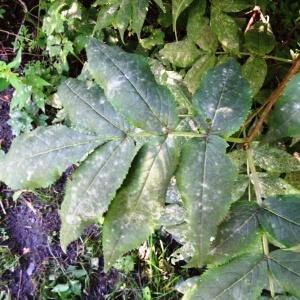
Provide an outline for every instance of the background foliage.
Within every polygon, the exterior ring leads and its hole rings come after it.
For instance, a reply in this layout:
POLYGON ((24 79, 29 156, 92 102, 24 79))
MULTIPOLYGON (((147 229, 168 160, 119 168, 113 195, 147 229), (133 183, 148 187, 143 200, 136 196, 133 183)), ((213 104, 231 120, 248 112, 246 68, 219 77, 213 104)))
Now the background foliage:
MULTIPOLYGON (((43 1, 30 9, 21 0, 22 22, 16 33, 10 33, 14 58, 0 61, 0 89, 14 88, 9 122, 16 137, 8 153, 0 156, 0 179, 17 192, 47 187, 60 177, 67 167, 74 164, 76 169, 66 184, 64 200, 60 209, 61 222, 60 241, 65 251, 69 244, 80 237, 87 225, 97 223, 102 229, 101 245, 94 246, 104 255, 104 270, 108 271, 113 266, 121 271, 127 279, 119 280, 126 285, 135 271, 133 261, 137 262, 133 249, 147 245, 146 271, 149 282, 138 293, 131 282, 127 292, 117 288, 110 297, 132 297, 136 299, 180 299, 183 292, 183 299, 290 299, 300 297, 299 237, 300 233, 300 166, 299 162, 300 108, 299 39, 299 4, 294 1, 217 1, 189 0, 155 1, 141 0, 103 1, 43 1), (166 235, 177 242, 167 251, 162 239, 166 235), (13 172, 16 165, 19 172, 13 172)), ((86 273, 78 274, 73 268, 66 282, 53 285, 51 292, 63 299, 81 294, 86 273)), ((0 18, 5 19, 10 13, 5 4, 0 11, 0 18)))

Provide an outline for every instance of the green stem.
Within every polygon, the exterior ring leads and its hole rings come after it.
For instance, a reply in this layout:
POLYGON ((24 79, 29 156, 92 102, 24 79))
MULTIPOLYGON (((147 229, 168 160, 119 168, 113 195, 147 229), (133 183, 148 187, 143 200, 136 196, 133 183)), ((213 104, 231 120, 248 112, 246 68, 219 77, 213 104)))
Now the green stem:
MULTIPOLYGON (((285 58, 269 55, 265 55, 261 56, 258 56, 264 59, 269 59, 282 62, 289 63, 293 63, 293 61, 294 60, 285 58)), ((237 54, 237 55, 244 56, 252 56, 254 55, 248 52, 240 52, 238 53, 237 54)), ((216 52, 216 54, 228 54, 228 53, 223 51, 220 51, 216 52)))
MULTIPOLYGON (((207 136, 207 134, 203 133, 194 132, 190 131, 186 132, 182 131, 172 131, 167 133, 169 134, 168 135, 180 137, 193 138, 203 138, 207 136)), ((143 132, 133 133, 128 134, 133 137, 149 137, 158 136, 162 136, 165 134, 160 134, 156 132, 147 132, 141 131, 143 132)), ((228 137, 224 139, 228 142, 239 143, 245 143, 246 141, 246 139, 242 138, 228 137)))
MULTIPOLYGON (((250 147, 246 150, 247 156, 247 160, 250 170, 252 179, 252 183, 254 187, 256 198, 256 200, 259 206, 263 205, 261 188, 255 166, 254 162, 253 157, 252 149, 250 147)), ((269 245, 267 237, 265 233, 263 233, 262 238, 262 243, 264 255, 269 258, 269 245)), ((275 299, 275 295, 274 282, 272 276, 270 272, 268 272, 268 275, 269 287, 272 299, 275 299)))

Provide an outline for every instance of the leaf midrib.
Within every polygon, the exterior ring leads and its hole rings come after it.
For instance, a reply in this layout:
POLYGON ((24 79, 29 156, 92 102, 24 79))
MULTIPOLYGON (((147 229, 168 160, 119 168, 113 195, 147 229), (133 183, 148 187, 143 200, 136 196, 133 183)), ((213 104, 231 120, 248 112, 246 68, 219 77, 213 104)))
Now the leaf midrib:
POLYGON ((74 94, 88 106, 99 116, 106 121, 111 125, 122 132, 125 133, 123 129, 122 129, 110 120, 99 111, 92 105, 89 103, 79 94, 69 85, 68 80, 65 84, 73 94, 74 94))
POLYGON ((283 265, 277 260, 273 257, 271 256, 270 255, 269 259, 274 262, 276 263, 284 269, 287 270, 293 274, 299 277, 300 279, 300 274, 299 274, 293 270, 292 270, 288 267, 283 265))
POLYGON ((297 223, 297 222, 290 219, 274 211, 270 208, 268 207, 264 207, 264 210, 268 211, 269 213, 273 214, 278 217, 282 219, 295 225, 300 227, 300 223, 297 223))
POLYGON ((244 222, 237 227, 235 231, 234 231, 225 239, 210 251, 212 253, 214 250, 219 248, 230 239, 238 232, 240 232, 241 229, 250 222, 252 218, 256 216, 257 212, 257 209, 255 212, 251 214, 251 216, 247 218, 244 222))
POLYGON ((261 261, 258 262, 245 274, 240 278, 232 283, 231 285, 226 288, 221 292, 213 298, 210 300, 214 300, 217 299, 222 295, 229 290, 234 286, 237 284, 246 277, 261 263, 263 262, 261 261))

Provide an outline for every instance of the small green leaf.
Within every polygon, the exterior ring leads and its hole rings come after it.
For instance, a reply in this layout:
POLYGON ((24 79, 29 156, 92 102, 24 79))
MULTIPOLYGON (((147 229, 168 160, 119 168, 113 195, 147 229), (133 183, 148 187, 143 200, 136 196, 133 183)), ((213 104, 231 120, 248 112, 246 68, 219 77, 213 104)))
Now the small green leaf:
POLYGON ((107 143, 92 153, 76 170, 72 176, 72 180, 68 181, 60 213, 62 224, 60 234, 60 239, 63 250, 71 242, 77 239, 88 224, 96 223, 107 209, 110 202, 115 195, 116 190, 120 187, 127 173, 133 159, 138 149, 134 142, 131 138, 126 138, 122 141, 114 141, 107 143))
POLYGON ((262 55, 264 55, 272 51, 275 45, 276 41, 272 31, 269 23, 264 23, 260 21, 254 24, 245 34, 245 45, 249 51, 255 54, 262 55))
POLYGON ((116 110, 124 116, 137 127, 152 131, 164 131, 164 128, 175 128, 178 122, 178 118, 174 99, 170 91, 166 88, 157 84, 148 64, 145 58, 139 55, 127 53, 117 47, 111 47, 92 39, 87 49, 88 61, 88 67, 96 81, 104 88, 105 94, 116 110))
POLYGON ((105 266, 105 270, 109 269, 121 255, 138 246, 152 233, 159 221, 163 210, 163 205, 169 183, 178 161, 179 155, 179 150, 173 137, 154 139, 146 144, 140 151, 134 164, 134 168, 129 174, 123 186, 118 192, 116 197, 112 202, 105 218, 103 230, 103 247, 105 266))
POLYGON ((188 88, 191 93, 194 93, 198 88, 202 78, 207 71, 211 68, 215 66, 216 58, 214 54, 206 54, 202 56, 197 60, 186 74, 184 80, 184 81, 188 88))
POLYGON ((193 9, 190 14, 188 19, 187 28, 187 33, 188 39, 196 43, 199 47, 205 51, 214 53, 216 50, 218 45, 218 41, 216 36, 214 32, 213 33, 209 25, 209 19, 203 16, 201 12, 199 10, 193 9))
POLYGON ((260 207, 254 202, 244 201, 239 201, 233 205, 227 218, 220 224, 219 231, 213 244, 210 253, 211 257, 209 262, 218 263, 223 263, 230 260, 234 257, 244 253, 253 251, 253 248, 257 246, 260 242, 260 236, 257 215, 260 207))
POLYGON ((212 0, 212 4, 218 8, 219 9, 225 12, 238 12, 245 9, 250 8, 255 5, 253 0, 221 0, 223 1, 217 0, 212 0))
POLYGON ((225 153, 227 145, 219 136, 209 136, 208 139, 192 139, 185 144, 182 151, 181 159, 176 176, 177 180, 178 188, 183 200, 186 213, 186 220, 188 229, 185 235, 186 242, 190 244, 193 249, 194 254, 192 259, 189 263, 189 266, 203 266, 206 261, 210 246, 216 235, 218 225, 224 217, 229 207, 231 200, 231 190, 234 179, 235 171, 233 166, 225 153))
POLYGON ((146 16, 148 8, 149 1, 147 0, 131 0, 132 10, 132 21, 131 26, 133 30, 137 35, 138 37, 139 40, 141 32, 146 16))
POLYGON ((300 193, 300 191, 281 178, 280 177, 272 176, 266 173, 258 173, 259 181, 261 187, 262 193, 262 197, 266 198, 271 196, 280 195, 287 195, 296 194, 300 193))
POLYGON ((255 165, 269 172, 276 173, 286 173, 300 171, 300 165, 299 161, 286 151, 282 149, 276 148, 268 144, 264 144, 252 143, 253 152, 253 156, 255 165))
POLYGON ((269 123, 268 121, 269 130, 266 139, 270 141, 284 137, 295 137, 300 136, 300 101, 299 97, 300 91, 300 73, 298 73, 288 82, 282 93, 280 97, 276 103, 269 117, 269 123))
POLYGON ((161 9, 164 13, 166 13, 166 9, 164 5, 162 0, 154 0, 154 1, 161 9))
POLYGON ((58 95, 70 120, 73 125, 102 136, 116 136, 120 137, 129 130, 129 126, 115 111, 111 105, 107 100, 102 90, 96 86, 89 86, 85 83, 76 79, 69 79, 62 83, 58 89, 58 95))
POLYGON ((271 197, 267 199, 263 202, 264 208, 259 215, 259 220, 264 230, 268 232, 272 237, 282 245, 287 247, 291 247, 295 246, 300 243, 300 195, 286 195, 284 196, 277 196, 271 197))
POLYGON ((0 92, 1 92, 8 88, 9 87, 9 83, 6 79, 0 78, 0 92))
POLYGON ((132 11, 131 2, 130 0, 121 0, 120 5, 120 7, 117 13, 116 12, 116 16, 114 19, 114 23, 117 28, 119 31, 122 42, 124 43, 124 34, 130 22, 131 16, 132 11))
POLYGON ((150 50, 157 45, 163 45, 164 43, 164 32, 159 29, 154 29, 152 30, 151 31, 150 36, 146 37, 147 38, 140 39, 140 43, 143 48, 149 50, 150 50))
POLYGON ((251 89, 252 93, 252 96, 255 96, 259 91, 263 85, 265 78, 267 74, 267 65, 264 59, 262 58, 253 57, 249 57, 244 65, 243 64, 242 70, 243 76, 247 79, 250 84, 251 89))
POLYGON ((98 14, 96 24, 94 30, 95 31, 99 31, 106 27, 110 26, 112 23, 117 12, 119 8, 119 4, 111 4, 113 5, 108 5, 105 7, 101 8, 98 14))
POLYGON ((69 166, 81 160, 96 147, 102 144, 105 140, 103 138, 78 132, 65 126, 57 125, 56 126, 40 127, 27 134, 24 134, 15 138, 9 151, 1 161, 1 168, 0 179, 13 189, 32 189, 40 187, 46 187, 58 179, 65 169, 69 166), (17 170, 17 172, 12 172, 12 170, 17 170))
POLYGON ((16 57, 6 66, 10 69, 16 69, 20 66, 22 58, 22 50, 21 47, 18 51, 16 57))
POLYGON ((171 64, 178 67, 185 68, 191 66, 195 60, 199 57, 201 53, 194 43, 188 39, 187 39, 177 42, 169 43, 165 44, 164 48, 159 52, 163 59, 167 59, 171 64))
POLYGON ((268 263, 271 271, 274 277, 278 283, 284 290, 293 295, 300 298, 300 253, 284 250, 278 250, 270 253, 270 257, 268 263))
POLYGON ((228 15, 222 12, 214 6, 212 6, 211 11, 211 28, 213 32, 217 35, 218 39, 222 45, 224 49, 229 51, 233 53, 238 53, 239 51, 239 28, 234 19, 228 15))
POLYGON ((180 15, 193 1, 194 0, 172 0, 172 11, 173 27, 173 31, 176 32, 176 28, 177 20, 180 15))
POLYGON ((203 78, 199 88, 193 97, 193 106, 196 113, 196 117, 203 128, 208 132, 225 136, 229 136, 238 130, 243 123, 250 109, 251 101, 249 83, 242 77, 240 65, 233 59, 228 59, 226 63, 218 66, 212 70, 209 70, 203 78))
POLYGON ((197 284, 192 287, 184 296, 182 300, 239 300, 243 299, 251 300, 255 300, 259 297, 267 279, 267 265, 262 256, 258 254, 246 254, 235 259, 224 265, 210 269, 203 274, 197 284))

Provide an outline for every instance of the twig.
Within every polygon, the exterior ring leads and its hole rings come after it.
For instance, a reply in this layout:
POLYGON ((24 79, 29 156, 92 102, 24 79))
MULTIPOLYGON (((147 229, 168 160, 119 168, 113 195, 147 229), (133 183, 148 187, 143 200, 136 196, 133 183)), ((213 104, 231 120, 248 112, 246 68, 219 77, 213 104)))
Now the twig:
POLYGON ((247 143, 249 143, 253 141, 256 137, 262 125, 269 114, 273 106, 276 102, 280 96, 283 90, 287 83, 300 69, 300 55, 299 55, 293 64, 284 78, 279 84, 278 86, 267 100, 268 103, 265 108, 260 118, 256 124, 256 125, 252 131, 247 139, 247 143))

